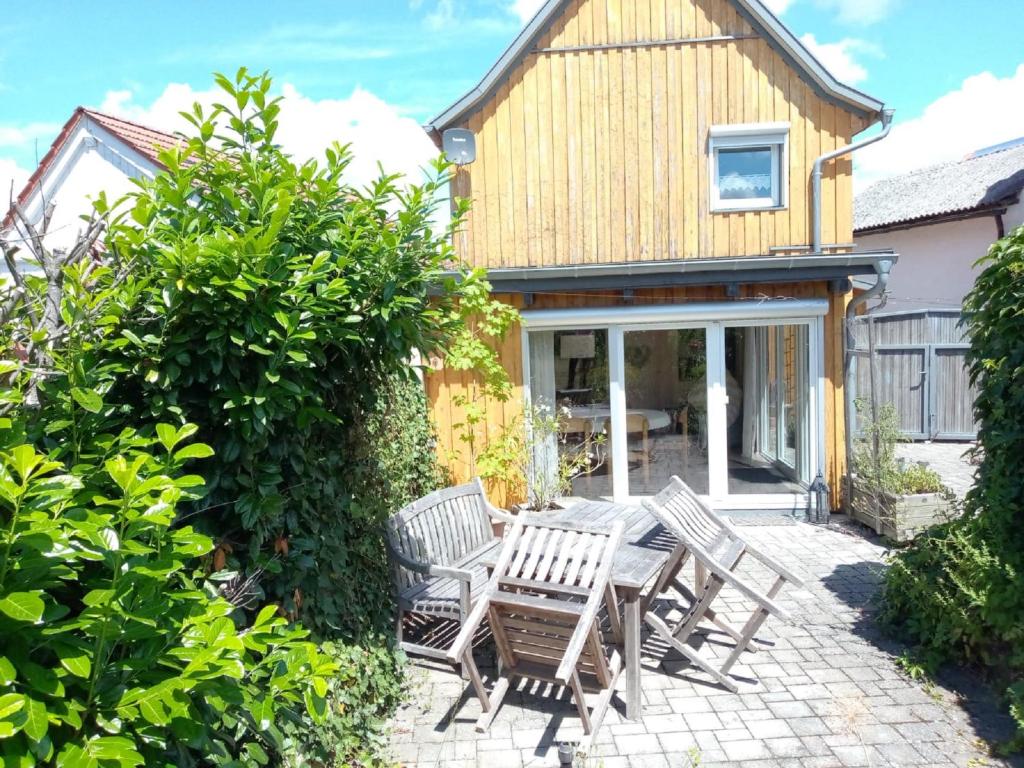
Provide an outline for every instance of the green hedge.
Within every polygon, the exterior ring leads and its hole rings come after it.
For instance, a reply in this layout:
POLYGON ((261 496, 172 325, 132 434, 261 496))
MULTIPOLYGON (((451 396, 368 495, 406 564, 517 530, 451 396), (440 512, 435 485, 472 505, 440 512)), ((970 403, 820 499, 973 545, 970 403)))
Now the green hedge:
MULTIPOLYGON (((0 391, 0 447, 25 444, 81 473, 99 476, 127 434, 144 442, 184 425, 211 449, 180 454, 182 472, 205 488, 177 504, 171 528, 187 525, 204 544, 182 568, 182 577, 231 608, 231 631, 243 636, 256 621, 295 622, 288 637, 302 648, 286 663, 243 659, 234 668, 250 688, 204 721, 196 743, 215 741, 236 765, 278 764, 304 751, 324 765, 376 761, 380 722, 400 696, 400 660, 392 645, 391 600, 382 533, 386 515, 441 483, 423 390, 409 362, 416 354, 444 354, 452 365, 500 371, 488 341, 511 323, 515 312, 493 301, 481 272, 467 272, 453 280, 452 236, 466 207, 459 202, 448 227, 437 227, 435 214, 448 179, 448 167, 439 160, 426 182, 408 187, 388 175, 361 189, 347 183, 348 148, 334 146, 323 163, 293 161, 274 142, 282 100, 271 96, 271 79, 241 69, 233 79, 217 76, 224 100, 207 113, 198 105, 187 115, 194 133, 160 156, 166 170, 110 210, 101 196, 97 205, 109 225, 101 264, 85 253, 52 281, 27 278, 25 290, 0 295, 0 313, 17 312, 0 327, 6 388, 0 391), (292 674, 287 691, 260 677, 261 663, 292 674), (280 688, 280 711, 262 702, 280 688), (240 713, 250 699, 269 709, 240 713), (325 668, 338 671, 328 686, 323 682, 325 668), (303 640, 307 631, 324 652, 303 640)), ((100 739, 111 721, 88 698, 75 738, 100 739)), ((150 657, 128 634, 118 653, 131 667, 150 657)), ((138 751, 149 737, 168 741, 166 722, 151 734, 129 733, 138 751)), ((188 617, 168 611, 170 636, 187 628, 188 617)), ((0 575, 0 630, 4 630, 3 602, 15 587, 0 575)), ((7 740, 11 760, 27 759, 24 749, 7 740)), ((0 743, 11 737, 0 722, 0 743)), ((14 678, 12 696, 25 693, 14 678)))
POLYGON ((980 264, 983 268, 964 306, 971 345, 967 360, 978 394, 974 407, 980 425, 978 442, 982 458, 975 485, 966 498, 964 516, 919 538, 912 547, 895 555, 886 577, 882 618, 897 634, 912 643, 925 666, 932 668, 949 661, 982 666, 1006 690, 1011 712, 1018 725, 1018 736, 1006 749, 1024 748, 1024 471, 1024 231, 1023 226, 994 245, 980 264))

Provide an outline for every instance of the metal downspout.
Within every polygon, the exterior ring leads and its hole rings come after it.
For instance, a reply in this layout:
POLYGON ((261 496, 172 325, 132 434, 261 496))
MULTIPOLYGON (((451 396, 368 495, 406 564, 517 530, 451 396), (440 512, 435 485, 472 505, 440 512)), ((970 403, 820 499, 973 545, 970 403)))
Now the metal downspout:
POLYGON ((881 132, 874 136, 839 148, 833 151, 819 156, 814 162, 812 170, 812 208, 811 212, 812 226, 812 253, 817 254, 821 252, 821 190, 822 168, 824 163, 867 146, 884 138, 888 135, 891 129, 894 110, 890 109, 884 109, 880 112, 882 128, 881 132))
MULTIPOLYGON (((877 281, 873 286, 852 300, 846 309, 845 322, 845 342, 844 395, 846 414, 845 444, 847 463, 847 483, 848 481, 853 454, 853 437, 856 414, 853 396, 854 386, 853 350, 856 343, 853 328, 857 308, 874 298, 882 295, 886 288, 894 259, 880 259, 876 264, 877 281)), ((849 488, 847 488, 847 499, 849 499, 849 488)))

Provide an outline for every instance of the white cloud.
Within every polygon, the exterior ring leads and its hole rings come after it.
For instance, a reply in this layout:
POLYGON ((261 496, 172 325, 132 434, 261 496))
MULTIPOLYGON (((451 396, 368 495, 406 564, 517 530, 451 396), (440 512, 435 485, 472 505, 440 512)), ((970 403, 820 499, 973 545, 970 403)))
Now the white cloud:
POLYGON ((0 157, 0 218, 7 211, 12 198, 16 198, 27 180, 30 172, 22 168, 12 159, 0 157))
MULTIPOLYGON (((48 139, 57 133, 63 125, 59 123, 41 122, 35 122, 20 125, 6 124, 0 125, 0 146, 9 147, 27 146, 32 142, 44 138, 48 139)), ((46 148, 40 146, 40 156, 44 153, 46 148)))
MULTIPOLYGON (((301 160, 320 156, 333 141, 351 145, 353 160, 347 171, 348 180, 356 184, 366 184, 378 176, 377 162, 381 163, 387 172, 403 173, 412 180, 420 181, 422 168, 437 154, 437 150, 418 123, 369 91, 358 87, 346 98, 316 100, 303 95, 294 86, 285 83, 280 91, 284 97, 276 139, 286 151, 301 160)), ((224 98, 219 88, 197 91, 186 84, 171 83, 150 105, 137 104, 131 91, 109 91, 100 109, 163 130, 187 130, 188 126, 178 112, 191 109, 194 101, 207 107, 224 98)))
POLYGON ((511 12, 518 17, 522 24, 527 23, 537 12, 544 3, 544 0, 512 0, 509 7, 511 12))
POLYGON ((775 16, 781 16, 789 8, 793 1, 794 0, 762 0, 762 2, 775 16))
POLYGON ((832 10, 836 13, 838 20, 843 23, 852 24, 869 25, 877 22, 887 17, 896 6, 900 0, 817 0, 819 6, 832 10))
POLYGON ((866 67, 854 57, 865 55, 879 57, 883 55, 881 49, 872 42, 856 38, 845 38, 833 43, 820 43, 813 34, 807 33, 800 37, 800 42, 804 44, 817 59, 838 79, 842 82, 853 85, 864 81, 868 75, 866 67))
POLYGON ((949 92, 927 106, 919 117, 897 122, 887 138, 855 154, 855 187, 859 190, 880 179, 904 173, 917 168, 961 158, 972 151, 1024 135, 1024 63, 1013 74, 1002 79, 987 71, 967 78, 959 89, 949 92))

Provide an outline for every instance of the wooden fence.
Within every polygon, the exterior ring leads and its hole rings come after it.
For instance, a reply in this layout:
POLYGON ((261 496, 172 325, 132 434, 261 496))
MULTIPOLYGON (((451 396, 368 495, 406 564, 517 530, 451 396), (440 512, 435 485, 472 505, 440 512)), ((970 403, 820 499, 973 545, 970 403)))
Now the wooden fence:
POLYGON ((974 389, 970 384, 964 361, 969 344, 960 325, 961 313, 956 310, 927 309, 909 311, 871 314, 857 318, 854 324, 855 397, 869 398, 873 381, 878 405, 890 402, 895 405, 904 435, 911 439, 971 440, 976 438, 977 428, 973 414, 974 389))

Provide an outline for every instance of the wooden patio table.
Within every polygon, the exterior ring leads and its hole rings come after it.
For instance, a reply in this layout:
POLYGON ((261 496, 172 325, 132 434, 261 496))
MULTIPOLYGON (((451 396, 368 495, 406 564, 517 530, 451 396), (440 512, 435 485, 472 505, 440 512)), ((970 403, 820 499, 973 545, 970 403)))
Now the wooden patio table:
MULTIPOLYGON (((563 510, 526 513, 560 525, 574 525, 590 527, 609 527, 613 522, 621 520, 625 526, 624 535, 616 555, 611 578, 617 597, 623 602, 623 655, 625 666, 626 688, 625 692, 626 718, 633 720, 639 719, 642 713, 641 692, 641 626, 646 612, 655 595, 650 592, 644 595, 644 588, 660 574, 669 560, 679 556, 676 541, 644 506, 598 501, 582 501, 563 510)), ((496 558, 499 547, 497 545, 482 559, 489 567, 496 558)))

